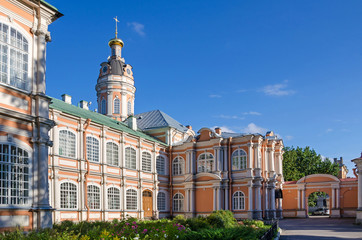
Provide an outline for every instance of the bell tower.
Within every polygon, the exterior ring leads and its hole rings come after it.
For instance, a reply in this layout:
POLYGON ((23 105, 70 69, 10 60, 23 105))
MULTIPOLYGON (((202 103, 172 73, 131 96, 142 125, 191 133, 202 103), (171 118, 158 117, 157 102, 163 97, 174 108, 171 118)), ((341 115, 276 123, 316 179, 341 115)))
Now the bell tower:
POLYGON ((129 116, 134 114, 134 109, 135 91, 133 74, 131 65, 125 63, 125 59, 121 55, 124 44, 122 40, 117 37, 117 21, 118 23, 117 17, 113 19, 116 21, 115 38, 111 39, 108 44, 111 49, 111 53, 106 62, 101 63, 101 67, 97 83, 95 88, 97 92, 98 112, 120 121, 124 120, 129 116))

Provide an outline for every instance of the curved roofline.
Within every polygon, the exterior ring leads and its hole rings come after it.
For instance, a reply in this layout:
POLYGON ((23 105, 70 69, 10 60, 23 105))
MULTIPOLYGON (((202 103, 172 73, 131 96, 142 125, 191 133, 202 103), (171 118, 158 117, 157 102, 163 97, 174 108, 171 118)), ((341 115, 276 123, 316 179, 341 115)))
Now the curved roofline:
POLYGON ((303 177, 296 182, 299 183, 305 183, 304 181, 309 178, 318 177, 325 177, 330 178, 336 181, 337 182, 341 182, 339 181, 341 180, 336 177, 332 175, 328 174, 310 174, 312 175, 308 175, 303 177))

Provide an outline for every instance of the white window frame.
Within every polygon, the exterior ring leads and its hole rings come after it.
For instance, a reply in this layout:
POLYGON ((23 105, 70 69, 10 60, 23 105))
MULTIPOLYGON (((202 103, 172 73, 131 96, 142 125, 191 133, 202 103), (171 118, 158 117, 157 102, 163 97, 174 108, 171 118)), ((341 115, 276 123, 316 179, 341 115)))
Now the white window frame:
POLYGON ((172 162, 172 174, 175 176, 183 175, 185 170, 185 163, 184 159, 180 156, 178 156, 174 158, 172 162))
POLYGON ((87 135, 86 138, 86 149, 87 159, 91 162, 96 163, 100 163, 100 143, 99 139, 91 135, 87 135), (88 139, 92 139, 91 138, 93 139, 92 142, 89 142, 88 139), (95 143, 97 143, 97 145, 93 145, 95 143), (90 144, 90 143, 92 143, 92 147, 90 144))
POLYGON ((135 148, 131 146, 126 146, 124 150, 124 156, 125 162, 124 164, 125 168, 133 170, 137 170, 137 152, 135 148), (131 149, 130 151, 130 155, 132 152, 132 150, 133 150, 135 154, 133 155, 135 156, 134 159, 132 159, 132 155, 129 156, 129 159, 127 156, 127 149, 131 149), (135 160, 133 161, 131 160, 135 160))
POLYGON ((183 212, 184 210, 184 197, 182 193, 179 192, 177 193, 173 196, 173 211, 176 212, 183 212))
POLYGON ((121 207, 121 192, 120 188, 119 188, 115 186, 109 186, 107 189, 107 206, 109 210, 119 210, 121 207), (118 191, 118 194, 113 191, 114 192, 111 192, 109 191, 113 189, 114 189, 118 191))
MULTIPOLYGON (((0 149, 0 173, 3 176, 7 175, 6 179, 9 181, 2 181, 0 174, 0 207, 17 207, 22 206, 27 207, 31 205, 32 195, 32 156, 33 152, 31 148, 27 146, 17 139, 14 138, 12 142, 4 141, 0 141, 0 145, 2 149, 0 149), (27 163, 22 164, 21 162, 15 163, 10 160, 16 158, 16 155, 11 154, 12 147, 14 147, 18 150, 20 149, 28 154, 27 159, 27 163), (3 153, 4 145, 8 145, 8 154, 3 153), (11 168, 16 168, 16 175, 14 178, 14 173, 11 168), (16 195, 11 196, 15 191, 16 195), (27 196, 23 194, 27 191, 27 196), (4 199, 7 203, 2 203, 4 199), (21 174, 26 172, 25 171, 29 172, 26 174, 21 174), (8 156, 7 159, 3 157, 8 156), (1 186, 5 184, 8 186, 1 186), (13 178, 17 179, 12 181, 13 178), (7 192, 2 192, 5 190, 7 192), (11 186, 16 185, 13 187, 11 186)), ((0 136, 0 140, 8 138, 6 136, 0 136)))
POLYGON ((245 150, 241 149, 237 149, 232 153, 231 158, 232 163, 231 163, 233 171, 244 170, 247 168, 247 154, 245 150))
POLYGON ((166 175, 166 159, 165 157, 161 155, 157 155, 156 160, 156 172, 160 175, 166 175))
POLYGON ((133 188, 128 188, 126 191, 125 197, 126 209, 129 210, 137 210, 138 208, 138 190, 133 188), (130 192, 135 192, 135 194, 129 195, 130 192))
POLYGON ((107 143, 106 141, 106 160, 107 164, 114 166, 119 166, 119 145, 112 141, 108 141, 107 143), (108 147, 112 146, 111 149, 108 147))
POLYGON ((236 191, 233 195, 233 210, 245 210, 245 194, 241 191, 236 191))
MULTIPOLYGON (((24 91, 28 92, 32 90, 33 86, 33 80, 31 71, 33 64, 32 48, 33 42, 32 36, 30 36, 28 32, 25 31, 25 29, 13 21, 11 23, 8 18, 0 15, 0 23, 8 26, 8 38, 5 44, 1 41, 2 44, 6 45, 8 49, 7 52, 7 62, 6 66, 7 72, 6 82, 3 82, 2 77, 2 70, 0 70, 0 80, 0 84, 4 85, 24 91), (11 72, 10 65, 10 48, 15 49, 16 53, 17 52, 27 53, 27 67, 28 68, 24 69, 26 66, 22 65, 23 69, 22 68, 23 76, 20 81, 27 85, 24 87, 19 87, 15 84, 11 84, 10 73, 11 72), (11 38, 11 28, 13 28, 17 33, 21 34, 23 38, 27 41, 28 45, 27 48, 27 52, 20 50, 19 46, 14 46, 10 44, 11 38), (23 79, 26 70, 26 80, 23 79)), ((0 69, 2 68, 2 58, 0 61, 0 69)), ((0 47, 0 51, 2 51, 2 47, 0 47)), ((0 39, 2 34, 0 32, 0 39)), ((0 58, 2 57, 0 53, 0 58)))
POLYGON ((59 191, 60 201, 59 205, 61 209, 72 209, 74 210, 78 208, 78 185, 76 182, 67 180, 66 180, 59 182, 59 191), (75 190, 71 190, 69 185, 68 188, 69 189, 66 189, 62 190, 62 186, 63 184, 67 184, 70 185, 71 184, 75 186, 75 190), (63 205, 62 207, 62 202, 65 197, 66 199, 66 207, 63 205), (62 196, 62 191, 67 191, 67 195, 66 197, 62 196), (71 194, 75 194, 75 203, 70 200, 74 199, 74 195, 71 196, 71 194))
POLYGON ((100 210, 102 205, 101 202, 101 188, 99 185, 93 184, 88 184, 87 187, 87 194, 88 206, 90 210, 100 210), (98 192, 94 191, 92 191, 96 189, 98 189, 98 192))
POLYGON ((167 193, 163 191, 159 191, 157 195, 157 210, 162 212, 163 211, 167 211, 167 193), (164 200, 163 198, 161 203, 160 201, 160 194, 164 195, 164 200), (160 209, 160 204, 163 207, 161 208, 160 209))
POLYGON ((209 153, 210 152, 206 152, 201 154, 200 154, 198 158, 197 165, 197 171, 198 173, 209 172, 213 172, 215 164, 215 160, 213 154, 209 153), (202 157, 205 156, 204 158, 202 157))
POLYGON ((120 102, 120 99, 117 97, 116 97, 113 102, 114 108, 114 114, 120 114, 120 104, 121 106, 120 102))
POLYGON ((128 100, 127 103, 127 114, 128 116, 132 115, 132 104, 131 100, 128 100))
POLYGON ((58 152, 59 150, 59 156, 70 158, 76 158, 77 152, 77 135, 75 131, 69 129, 63 128, 59 129, 58 130, 58 135, 59 147, 58 152), (67 132, 66 139, 64 139, 64 146, 61 146, 62 145, 61 132, 63 132, 65 131, 67 132), (74 141, 71 140, 73 139, 69 139, 70 135, 73 135, 74 137, 74 141), (62 151, 61 152, 62 147, 65 149, 62 151))
POLYGON ((152 170, 152 155, 151 153, 147 151, 143 151, 142 154, 142 160, 141 158, 142 166, 142 171, 147 172, 151 172, 152 170))

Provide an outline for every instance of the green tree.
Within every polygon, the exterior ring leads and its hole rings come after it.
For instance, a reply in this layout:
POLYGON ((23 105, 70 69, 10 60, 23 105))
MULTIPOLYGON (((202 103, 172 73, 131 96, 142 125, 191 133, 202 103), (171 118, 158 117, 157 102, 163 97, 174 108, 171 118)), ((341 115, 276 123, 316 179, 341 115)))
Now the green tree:
POLYGON ((323 160, 322 159, 321 155, 316 153, 314 149, 310 149, 310 147, 301 148, 299 147, 296 148, 292 147, 285 147, 283 157, 283 173, 285 181, 296 181, 305 176, 312 174, 330 174, 338 177, 339 167, 337 163, 332 163, 328 158, 323 160))

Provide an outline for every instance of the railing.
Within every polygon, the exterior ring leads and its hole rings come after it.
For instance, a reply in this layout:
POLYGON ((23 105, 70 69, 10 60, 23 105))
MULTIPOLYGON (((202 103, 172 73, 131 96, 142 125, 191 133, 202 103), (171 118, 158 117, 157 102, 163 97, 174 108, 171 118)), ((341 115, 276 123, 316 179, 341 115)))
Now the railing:
POLYGON ((278 220, 275 221, 273 221, 265 224, 271 224, 271 228, 259 239, 261 240, 271 240, 273 239, 275 234, 278 230, 278 220))

